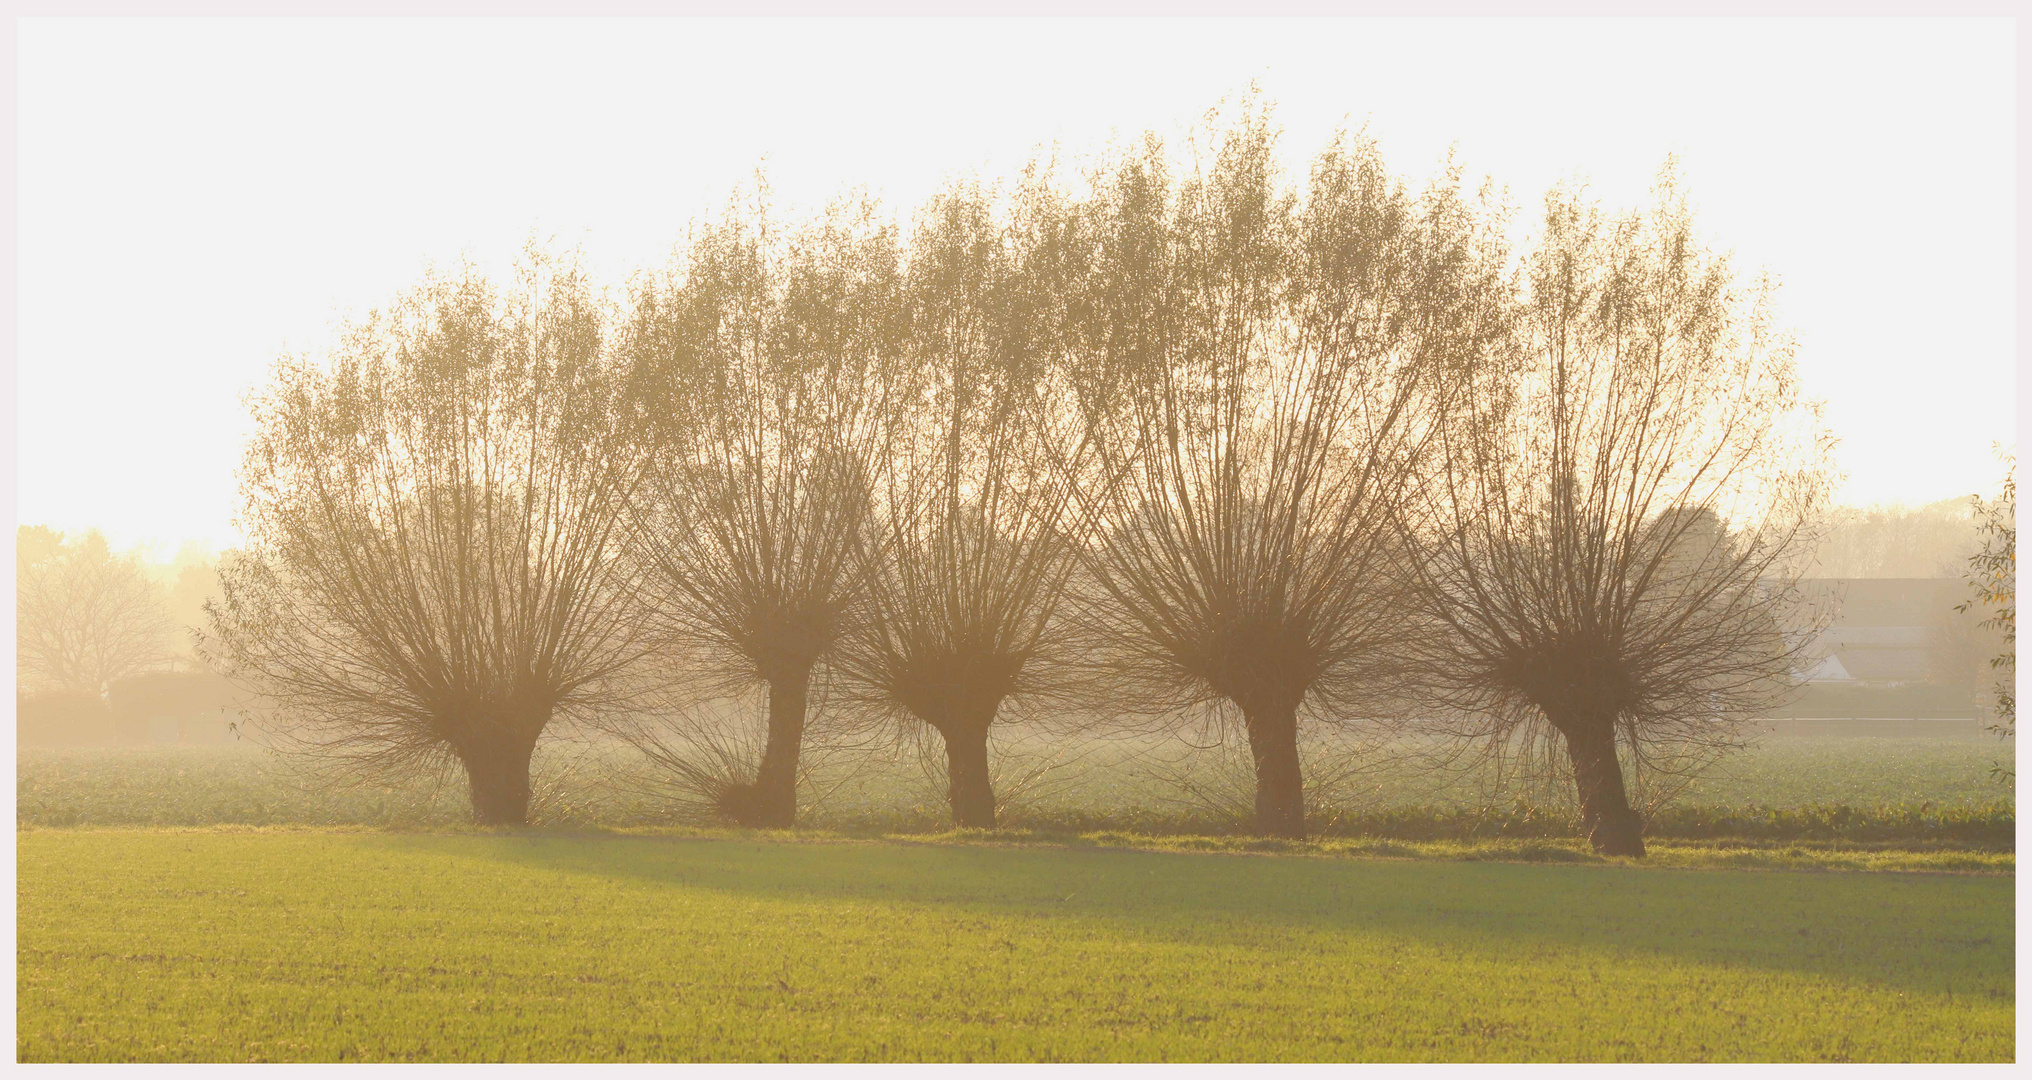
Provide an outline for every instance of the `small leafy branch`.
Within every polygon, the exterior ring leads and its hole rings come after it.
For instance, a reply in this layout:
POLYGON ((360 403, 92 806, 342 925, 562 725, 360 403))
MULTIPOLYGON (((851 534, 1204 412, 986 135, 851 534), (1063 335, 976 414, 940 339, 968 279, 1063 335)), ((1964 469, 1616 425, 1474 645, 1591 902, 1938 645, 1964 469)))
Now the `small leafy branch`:
MULTIPOLYGON (((2001 739, 2015 735, 2015 455, 1999 448, 1998 457, 2006 464, 2006 475, 1997 498, 1986 502, 1981 496, 1972 496, 1974 516, 1983 539, 1982 547, 1970 556, 1967 577, 1975 596, 1955 609, 1964 613, 1977 606, 1990 614, 1978 626, 1999 633, 2004 648, 1988 661, 1997 678, 1994 693, 1996 722, 1987 727, 2001 739)), ((1999 763, 1993 765, 1992 774, 2006 783, 2014 780, 2015 770, 1999 763)))

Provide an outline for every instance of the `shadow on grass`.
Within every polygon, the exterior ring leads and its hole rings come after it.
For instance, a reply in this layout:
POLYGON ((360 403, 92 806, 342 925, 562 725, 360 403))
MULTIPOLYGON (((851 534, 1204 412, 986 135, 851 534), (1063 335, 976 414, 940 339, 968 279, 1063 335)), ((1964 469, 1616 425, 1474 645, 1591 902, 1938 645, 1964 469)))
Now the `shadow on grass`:
POLYGON ((1891 986, 1911 991, 2009 999, 2014 993, 2013 878, 1643 869, 1621 866, 1255 857, 1239 855, 860 842, 786 842, 766 837, 721 839, 535 835, 359 836, 358 842, 419 853, 491 860, 675 891, 698 889, 792 902, 902 905, 962 918, 995 915, 1104 923, 1107 933, 1193 943, 1277 947, 1279 931, 1399 935, 1494 958, 1544 955, 1557 964, 1573 961, 1557 950, 1761 969, 1891 986))

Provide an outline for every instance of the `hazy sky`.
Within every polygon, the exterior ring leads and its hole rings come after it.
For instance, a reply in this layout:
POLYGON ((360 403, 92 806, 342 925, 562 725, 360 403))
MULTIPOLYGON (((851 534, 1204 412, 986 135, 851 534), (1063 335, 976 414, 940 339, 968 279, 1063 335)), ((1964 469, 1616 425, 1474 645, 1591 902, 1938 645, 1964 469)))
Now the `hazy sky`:
POLYGON ((1994 487, 1991 442, 2015 440, 2015 69, 2009 20, 531 20, 176 20, 22 20, 18 40, 18 521, 107 528, 116 541, 232 543, 239 448, 249 429, 243 398, 282 350, 316 350, 340 314, 378 304, 413 282, 426 262, 502 258, 533 230, 582 246, 611 273, 663 260, 691 218, 717 210, 764 156, 780 199, 810 205, 858 182, 905 210, 956 170, 1006 174, 1053 139, 1077 154, 1150 127, 1171 135, 1254 78, 1274 101, 1293 161, 1310 156, 1343 120, 1375 133, 1394 171, 1423 179, 1452 144, 1472 172, 1493 174, 1528 211, 1554 180, 1579 174, 1610 202, 1639 201, 1665 154, 1677 152, 1704 226, 1750 268, 1782 276, 1781 313, 1801 338, 1803 376, 1840 437, 1846 501, 1928 501, 1994 487))

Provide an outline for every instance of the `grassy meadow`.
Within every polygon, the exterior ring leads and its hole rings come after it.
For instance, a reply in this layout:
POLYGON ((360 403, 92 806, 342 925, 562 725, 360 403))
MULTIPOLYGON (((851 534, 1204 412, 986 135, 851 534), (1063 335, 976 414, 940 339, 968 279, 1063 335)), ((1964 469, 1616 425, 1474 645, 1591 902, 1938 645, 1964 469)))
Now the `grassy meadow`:
POLYGON ((1868 738, 1768 737, 1651 810, 1652 857, 1639 864, 1593 856, 1560 805, 1539 806, 1470 769, 1436 776, 1357 758, 1322 801, 1320 835, 1304 843, 1247 838, 1219 800, 1235 764, 1207 753, 1187 776, 1159 744, 1101 743, 1060 759, 1019 744, 1005 762, 1006 830, 955 834, 944 822, 935 781, 911 755, 817 755, 799 830, 758 834, 689 824, 623 751, 556 744, 538 762, 537 828, 498 832, 471 828, 459 779, 341 783, 250 747, 23 750, 17 755, 17 1054, 22 1061, 908 1060, 1253 1061, 2006 1061, 2014 1058, 2014 803, 1990 773, 2012 744, 1894 734, 1868 738))
POLYGON ((18 1054, 22 1061, 683 1060, 1348 1060, 2009 1060, 2014 1056, 2013 881, 2009 876, 1735 871, 844 842, 302 831, 33 830, 18 835, 18 1054))

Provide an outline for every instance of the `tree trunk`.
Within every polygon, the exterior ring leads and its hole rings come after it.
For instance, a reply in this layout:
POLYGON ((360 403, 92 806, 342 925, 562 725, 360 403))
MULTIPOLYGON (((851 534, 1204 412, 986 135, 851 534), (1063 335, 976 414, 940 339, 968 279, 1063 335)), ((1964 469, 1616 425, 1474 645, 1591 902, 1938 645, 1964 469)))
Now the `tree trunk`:
POLYGON ((746 825, 769 828, 790 828, 794 822, 796 811, 796 785, 802 737, 806 716, 810 671, 808 667, 785 672, 770 680, 766 745, 748 805, 746 825))
POLYGON ((1614 721, 1582 722, 1562 728, 1574 772, 1582 809, 1583 824, 1595 852, 1611 856, 1644 857, 1641 817, 1629 804, 1616 748, 1614 721))
POLYGON ((1306 835, 1302 774, 1296 744, 1296 708, 1268 708, 1244 713, 1256 773, 1255 830, 1257 835, 1301 839, 1306 835))
POLYGON ((531 793, 530 780, 530 763, 537 735, 542 730, 540 726, 527 732, 511 729, 503 729, 477 741, 459 752, 468 776, 474 821, 480 825, 526 826, 531 793))
POLYGON ((941 729, 948 757, 949 799, 955 825, 962 828, 994 829, 995 825, 995 802, 987 756, 988 723, 976 725, 954 724, 941 729))

